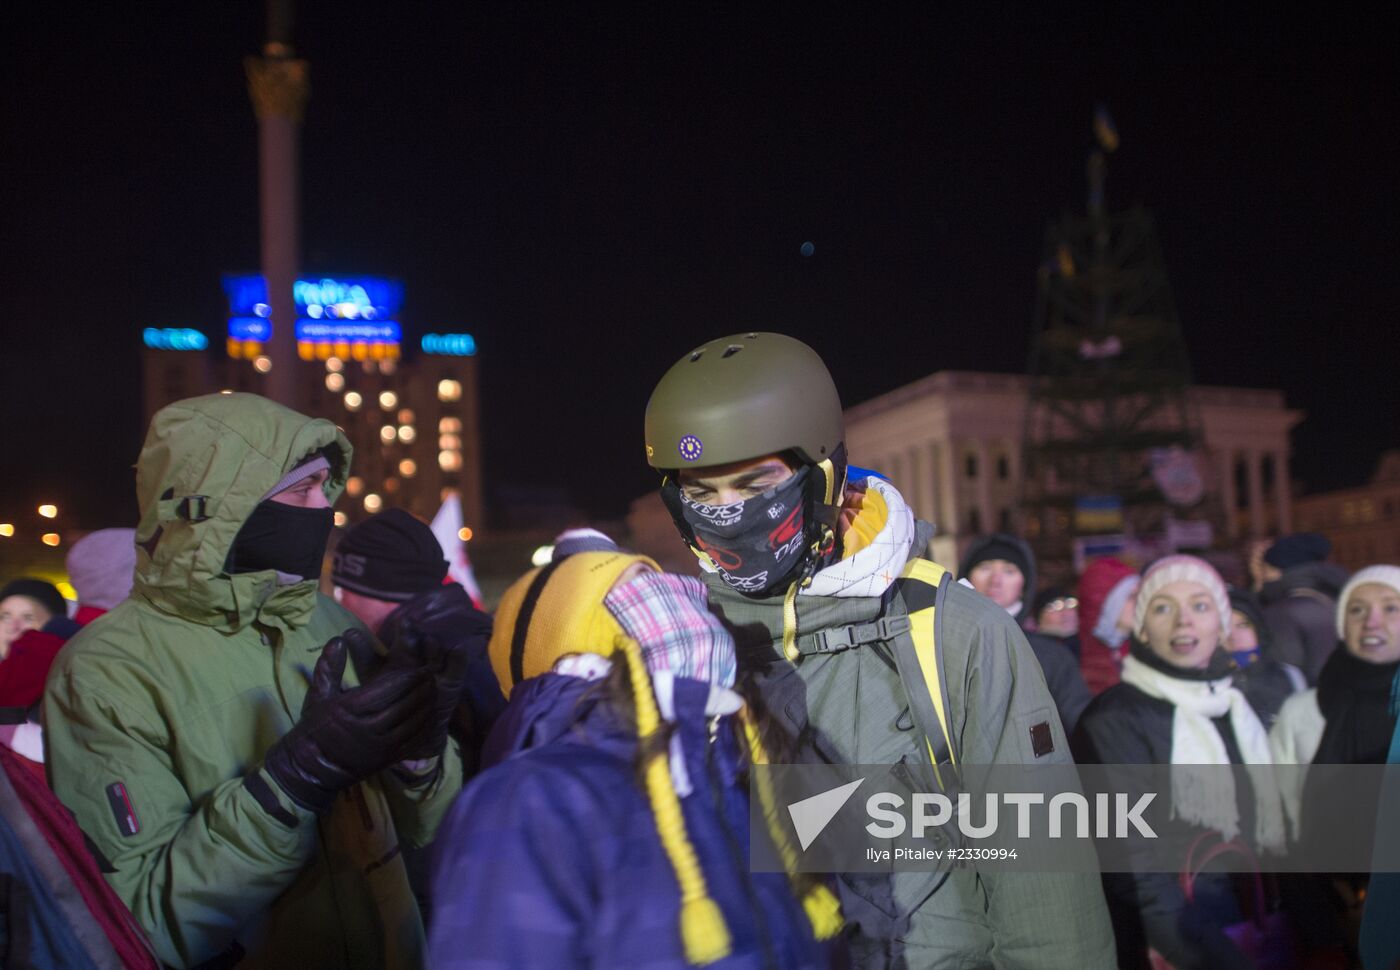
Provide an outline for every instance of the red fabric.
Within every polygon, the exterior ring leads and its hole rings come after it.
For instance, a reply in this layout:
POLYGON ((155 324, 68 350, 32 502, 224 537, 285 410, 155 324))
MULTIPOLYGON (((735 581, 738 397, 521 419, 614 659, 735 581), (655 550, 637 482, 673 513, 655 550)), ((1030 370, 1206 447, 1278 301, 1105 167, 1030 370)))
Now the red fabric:
POLYGON ((159 966, 134 919, 107 883, 86 846, 82 832, 71 815, 42 781, 38 780, 22 763, 26 760, 5 748, 0 748, 0 763, 29 815, 33 819, 80 894, 93 918, 101 927, 124 966, 133 970, 159 970, 159 966))
POLYGON ((1093 634, 1101 616, 1105 599, 1116 585, 1124 578, 1135 574, 1136 570, 1114 557, 1107 557, 1094 560, 1088 565, 1079 580, 1077 594, 1079 605, 1079 635, 1081 644, 1080 665, 1085 682, 1092 694, 1097 695, 1120 681, 1121 651, 1114 650, 1093 634))
POLYGON ((93 620, 107 612, 107 610, 93 606, 79 606, 73 618, 75 622, 83 627, 93 620))
POLYGON ((54 634, 36 630, 28 630, 11 644, 9 654, 0 664, 0 707, 27 708, 38 702, 41 698, 49 669, 65 640, 54 634))

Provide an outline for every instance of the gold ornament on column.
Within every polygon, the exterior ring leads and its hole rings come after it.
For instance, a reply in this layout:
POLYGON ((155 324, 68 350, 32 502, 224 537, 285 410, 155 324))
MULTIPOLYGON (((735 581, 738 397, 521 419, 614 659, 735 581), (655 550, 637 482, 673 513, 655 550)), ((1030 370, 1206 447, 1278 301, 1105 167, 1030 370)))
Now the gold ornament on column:
MULTIPOLYGON (((301 123, 310 91, 308 63, 304 60, 273 56, 260 57, 250 56, 244 59, 250 97, 259 120, 270 118, 285 118, 301 123)), ((267 45, 271 48, 284 45, 267 45)))

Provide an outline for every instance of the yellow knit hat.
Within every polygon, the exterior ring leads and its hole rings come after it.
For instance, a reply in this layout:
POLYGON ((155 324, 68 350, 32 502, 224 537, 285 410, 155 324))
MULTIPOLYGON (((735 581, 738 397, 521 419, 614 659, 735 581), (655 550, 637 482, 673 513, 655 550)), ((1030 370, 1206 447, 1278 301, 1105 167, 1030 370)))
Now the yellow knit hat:
POLYGON ((491 665, 506 698, 520 681, 548 672, 560 657, 573 653, 613 654, 625 632, 602 602, 622 573, 638 562, 660 572, 660 567, 651 558, 614 551, 576 553, 525 574, 506 591, 496 612, 489 650, 491 665))

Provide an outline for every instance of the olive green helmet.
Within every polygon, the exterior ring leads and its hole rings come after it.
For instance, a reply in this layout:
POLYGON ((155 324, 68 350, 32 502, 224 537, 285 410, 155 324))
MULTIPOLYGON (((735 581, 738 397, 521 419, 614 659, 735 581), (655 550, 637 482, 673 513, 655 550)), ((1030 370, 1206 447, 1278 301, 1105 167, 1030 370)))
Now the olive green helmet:
POLYGON ((834 456, 844 437, 841 403, 829 371, 815 351, 797 339, 776 333, 749 332, 712 340, 684 355, 661 379, 647 404, 644 433, 648 463, 659 470, 713 467, 792 450, 806 463, 815 464, 834 456))

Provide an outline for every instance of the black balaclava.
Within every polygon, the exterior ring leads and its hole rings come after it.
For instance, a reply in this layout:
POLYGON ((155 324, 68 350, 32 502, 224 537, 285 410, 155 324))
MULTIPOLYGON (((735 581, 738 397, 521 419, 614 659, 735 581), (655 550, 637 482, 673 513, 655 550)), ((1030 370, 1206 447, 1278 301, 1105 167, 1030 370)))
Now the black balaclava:
POLYGON ((311 509, 265 500, 258 505, 242 526, 231 547, 226 566, 228 573, 245 573, 271 569, 306 580, 319 579, 328 538, 334 525, 334 512, 329 508, 311 509))
POLYGON ((334 468, 338 455, 317 450, 303 459, 265 494, 236 535, 224 568, 229 574, 274 570, 282 574, 313 580, 319 579, 327 543, 334 524, 334 513, 330 508, 314 509, 280 503, 274 500, 275 495, 323 469, 329 472, 334 468))

